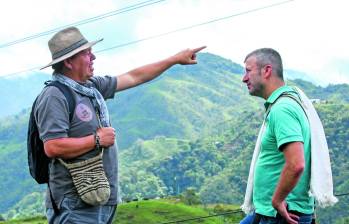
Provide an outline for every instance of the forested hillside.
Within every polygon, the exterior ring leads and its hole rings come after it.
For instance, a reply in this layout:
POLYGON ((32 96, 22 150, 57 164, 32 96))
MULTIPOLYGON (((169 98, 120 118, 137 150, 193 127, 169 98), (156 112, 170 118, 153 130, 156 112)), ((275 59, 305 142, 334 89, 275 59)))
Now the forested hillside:
POLYGON ((12 76, 6 77, 0 77, 0 92, 1 98, 0 96, 2 106, 0 112, 0 117, 16 114, 25 108, 30 107, 35 97, 40 91, 43 86, 45 81, 49 79, 50 76, 44 73, 39 72, 37 73, 30 73, 26 75, 18 76, 10 77, 12 76))
MULTIPOLYGON (((117 131, 117 139, 120 146, 121 174, 121 186, 124 199, 177 195, 192 187, 199 195, 203 204, 218 203, 241 204, 247 178, 247 174, 257 133, 263 116, 262 100, 249 96, 246 88, 241 81, 243 70, 241 66, 218 56, 206 53, 199 55, 200 64, 192 66, 175 66, 160 78, 150 83, 134 89, 117 94, 115 99, 108 102, 112 121, 117 131)), ((29 177, 26 159, 26 132, 29 109, 28 108, 15 115, 0 119, 0 167, 1 171, 0 182, 0 213, 9 218, 20 216, 31 216, 43 210, 42 197, 45 186, 39 186, 29 177)), ((316 86, 309 82, 296 80, 288 84, 300 86, 311 98, 320 99, 316 107, 324 124, 328 142, 330 147, 336 193, 349 193, 348 168, 349 117, 346 112, 349 108, 347 93, 349 89, 349 85, 332 85, 325 87, 316 86)), ((348 198, 341 197, 340 202, 335 208, 323 210, 319 215, 324 223, 333 223, 334 218, 348 216, 348 198)))

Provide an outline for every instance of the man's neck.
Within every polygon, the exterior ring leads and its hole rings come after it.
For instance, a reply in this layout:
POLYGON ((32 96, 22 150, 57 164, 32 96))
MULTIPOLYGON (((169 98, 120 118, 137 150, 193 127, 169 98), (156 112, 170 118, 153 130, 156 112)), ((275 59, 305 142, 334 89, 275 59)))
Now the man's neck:
POLYGON ((81 80, 81 78, 77 75, 74 74, 69 71, 64 71, 62 74, 75 81, 81 84, 87 83, 86 82, 86 80, 81 80))
POLYGON ((282 80, 273 80, 268 87, 267 85, 264 93, 262 97, 266 100, 267 100, 274 91, 281 87, 285 85, 285 82, 282 80))

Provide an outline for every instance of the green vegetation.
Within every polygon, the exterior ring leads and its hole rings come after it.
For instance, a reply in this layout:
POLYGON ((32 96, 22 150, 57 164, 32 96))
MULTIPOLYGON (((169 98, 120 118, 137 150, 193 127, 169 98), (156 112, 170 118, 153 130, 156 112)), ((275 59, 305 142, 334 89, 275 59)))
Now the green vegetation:
MULTIPOLYGON (((199 217, 208 216, 210 213, 201 208, 197 207, 192 207, 179 202, 173 201, 152 200, 148 201, 132 202, 120 206, 115 223, 129 224, 146 223, 162 223, 172 221, 187 219, 195 217, 199 217)), ((219 223, 219 218, 209 218, 211 219, 202 220, 200 223, 219 223)), ((190 223, 198 223, 197 222, 187 222, 190 223)))
POLYGON ((0 221, 0 224, 47 224, 47 220, 46 217, 42 216, 38 217, 36 217, 21 219, 17 219, 6 221, 0 221))
MULTIPOLYGON (((241 204, 246 186, 247 176, 254 146, 263 115, 263 107, 262 100, 249 96, 241 81, 242 67, 230 61, 214 55, 205 53, 199 55, 200 64, 193 66, 175 66, 165 75, 151 83, 116 95, 116 99, 108 102, 113 126, 116 127, 119 147, 121 191, 125 201, 130 201, 134 199, 181 196, 182 201, 201 211, 204 215, 211 214, 213 210, 227 209, 220 205, 209 207, 213 204, 241 204)), ((0 212, 4 218, 26 218, 32 216, 43 216, 43 194, 45 186, 37 185, 29 175, 26 158, 26 132, 29 109, 25 109, 16 115, 0 119, 0 167, 2 174, 0 178, 0 212)), ((349 193, 349 164, 347 159, 349 155, 348 147, 349 139, 349 106, 349 85, 332 85, 325 87, 316 86, 309 82, 299 80, 289 81, 289 84, 300 86, 311 98, 323 100, 316 107, 323 122, 330 150, 334 179, 335 193, 349 193)), ((318 216, 322 223, 335 223, 340 218, 349 217, 349 197, 343 196, 335 207, 322 210, 318 209, 318 216)), ((122 207, 139 205, 139 212, 145 206, 162 207, 179 205, 185 208, 185 204, 167 200, 151 200, 147 205, 140 201, 120 205, 120 217, 129 215, 139 220, 138 214, 122 213, 122 207)), ((158 216, 163 217, 166 211, 159 210, 158 216)))
MULTIPOLYGON (((114 223, 121 224, 157 224, 189 219, 197 219, 192 221, 186 221, 185 223, 191 224, 192 223, 216 224, 220 224, 224 221, 225 224, 236 223, 244 216, 239 212, 237 206, 225 205, 220 204, 216 205, 212 205, 204 207, 196 205, 190 206, 185 204, 178 199, 174 198, 172 199, 149 200, 135 201, 119 205, 117 210, 117 214, 114 223), (224 215, 218 215, 220 214, 226 214, 224 215)), ((0 222, 0 224, 46 224, 47 220, 42 216, 38 216, 33 218, 20 219, 16 219, 0 222)))

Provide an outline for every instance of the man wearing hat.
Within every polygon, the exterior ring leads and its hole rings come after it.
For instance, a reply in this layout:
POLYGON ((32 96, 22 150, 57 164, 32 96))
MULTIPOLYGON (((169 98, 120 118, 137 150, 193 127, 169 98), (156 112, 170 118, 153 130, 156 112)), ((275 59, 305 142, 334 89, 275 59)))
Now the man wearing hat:
POLYGON ((170 67, 176 64, 186 65, 191 64, 196 64, 196 53, 205 48, 188 49, 180 52, 166 59, 140 67, 118 76, 93 76, 94 72, 93 63, 96 57, 91 51, 91 47, 103 39, 88 43, 77 28, 71 27, 60 31, 51 38, 48 43, 52 56, 52 62, 43 68, 51 66, 54 70, 52 79, 69 87, 75 103, 74 113, 70 121, 68 102, 64 94, 55 86, 47 86, 38 96, 35 107, 35 117, 40 135, 43 141, 46 155, 51 158, 49 169, 49 188, 46 200, 47 216, 49 223, 112 223, 117 204, 120 200, 118 193, 118 170, 117 147, 115 143, 115 130, 110 125, 108 110, 104 100, 113 98, 115 92, 131 88, 154 79, 170 67), (91 205, 84 200, 77 191, 71 175, 60 159, 70 163, 85 161, 95 157, 99 154, 102 148, 102 163, 110 188, 110 196, 103 202, 91 205))

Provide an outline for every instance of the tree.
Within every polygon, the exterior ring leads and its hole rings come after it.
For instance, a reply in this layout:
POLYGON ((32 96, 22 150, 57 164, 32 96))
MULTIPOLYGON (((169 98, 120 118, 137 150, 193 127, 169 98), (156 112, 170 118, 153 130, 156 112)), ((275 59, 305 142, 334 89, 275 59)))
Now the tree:
POLYGON ((199 197, 195 190, 195 188, 190 188, 192 187, 188 188, 180 195, 180 197, 181 201, 186 204, 189 205, 194 205, 201 204, 200 198, 199 197))

